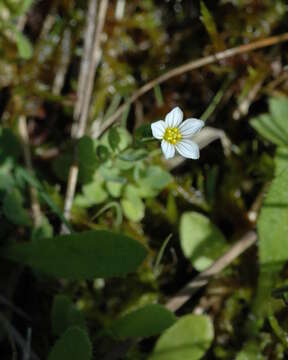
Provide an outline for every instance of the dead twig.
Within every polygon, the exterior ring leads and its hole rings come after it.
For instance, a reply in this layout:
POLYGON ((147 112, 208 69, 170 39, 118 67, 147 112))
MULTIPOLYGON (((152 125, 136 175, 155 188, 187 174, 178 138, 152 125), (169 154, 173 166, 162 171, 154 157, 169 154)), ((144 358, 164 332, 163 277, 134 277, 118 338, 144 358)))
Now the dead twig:
POLYGON ((212 264, 209 268, 205 270, 197 276, 166 303, 166 308, 171 311, 175 312, 181 307, 201 288, 206 285, 212 277, 220 272, 229 265, 239 256, 254 244, 257 240, 257 236, 255 231, 250 231, 245 235, 236 243, 222 256, 212 264))
MULTIPOLYGON (((95 75, 99 59, 101 37, 108 7, 108 0, 101 0, 99 7, 97 19, 95 28, 95 18, 97 6, 97 0, 90 0, 88 11, 88 17, 85 35, 84 54, 82 59, 78 84, 79 87, 77 93, 79 97, 75 106, 74 119, 76 125, 72 129, 72 138, 79 139, 84 135, 87 124, 90 104, 92 96, 95 75)), ((69 173, 66 193, 64 207, 64 216, 67 220, 69 219, 76 188, 79 170, 79 168, 76 155, 75 156, 74 162, 70 168, 69 173)), ((68 230, 63 224, 61 232, 68 232, 68 230)))
POLYGON ((174 77, 181 75, 186 72, 191 71, 222 60, 233 57, 240 54, 245 53, 270 46, 274 45, 279 43, 288 41, 288 33, 284 33, 280 35, 273 36, 263 39, 247 44, 232 48, 195 60, 189 62, 176 68, 169 71, 144 85, 138 90, 121 106, 118 109, 114 114, 105 121, 97 132, 94 132, 93 137, 97 138, 108 128, 114 123, 118 120, 127 107, 133 103, 139 98, 143 95, 151 90, 156 86, 174 77))

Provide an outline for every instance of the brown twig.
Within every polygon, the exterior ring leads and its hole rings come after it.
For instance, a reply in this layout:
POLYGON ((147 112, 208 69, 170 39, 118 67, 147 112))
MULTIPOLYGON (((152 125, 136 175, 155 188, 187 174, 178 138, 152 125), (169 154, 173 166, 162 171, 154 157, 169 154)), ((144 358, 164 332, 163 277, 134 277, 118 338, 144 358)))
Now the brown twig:
POLYGON ((236 243, 222 256, 217 260, 206 270, 205 270, 197 276, 166 303, 166 308, 171 311, 175 312, 187 302, 192 296, 196 292, 201 288, 207 284, 211 277, 212 277, 220 272, 229 265, 239 256, 254 244, 257 240, 257 236, 255 231, 250 231, 236 243))
POLYGON ((245 53, 259 49, 277 44, 283 42, 288 41, 288 32, 280 35, 270 37, 256 41, 251 43, 228 49, 203 58, 191 61, 187 63, 169 71, 144 85, 131 96, 123 105, 119 107, 117 111, 103 123, 99 130, 93 134, 93 137, 97 138, 108 128, 114 123, 118 120, 127 107, 133 103, 139 98, 143 95, 151 90, 156 86, 172 78, 180 75, 186 72, 197 69, 216 62, 225 59, 233 57, 240 54, 245 53))
MULTIPOLYGON (((79 139, 84 135, 87 124, 90 104, 92 96, 95 74, 98 63, 100 50, 101 37, 108 7, 108 0, 101 0, 99 7, 96 25, 95 28, 95 17, 97 6, 97 0, 90 0, 88 11, 88 17, 85 35, 84 54, 82 60, 79 78, 78 82, 79 86, 77 93, 79 97, 75 106, 74 120, 76 125, 72 131, 72 137, 79 139), (91 34, 94 34, 92 42, 90 41, 91 37, 91 34)), ((70 168, 69 173, 66 193, 64 207, 64 215, 66 219, 69 219, 77 183, 79 168, 76 156, 75 157, 74 162, 70 168)), ((68 232, 68 230, 63 224, 62 228, 62 232, 68 232)))

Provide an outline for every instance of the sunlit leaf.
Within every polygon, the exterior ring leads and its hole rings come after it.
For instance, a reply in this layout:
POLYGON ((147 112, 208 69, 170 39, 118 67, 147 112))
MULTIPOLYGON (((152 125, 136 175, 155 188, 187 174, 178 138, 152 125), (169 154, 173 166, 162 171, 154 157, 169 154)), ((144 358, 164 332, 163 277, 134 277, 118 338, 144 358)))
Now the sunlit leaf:
POLYGON ((152 354, 149 358, 149 360, 173 360, 186 359, 197 360, 202 358, 211 345, 214 337, 214 332, 213 325, 209 317, 205 315, 185 315, 178 320, 174 325, 169 328, 161 335, 156 344, 152 354))
POLYGON ((186 212, 181 216, 180 225, 180 234, 181 246, 185 257, 189 259, 195 268, 199 271, 201 271, 210 266, 213 261, 221 255, 223 254, 227 247, 225 239, 223 235, 219 230, 208 218, 201 214, 196 212, 186 212))

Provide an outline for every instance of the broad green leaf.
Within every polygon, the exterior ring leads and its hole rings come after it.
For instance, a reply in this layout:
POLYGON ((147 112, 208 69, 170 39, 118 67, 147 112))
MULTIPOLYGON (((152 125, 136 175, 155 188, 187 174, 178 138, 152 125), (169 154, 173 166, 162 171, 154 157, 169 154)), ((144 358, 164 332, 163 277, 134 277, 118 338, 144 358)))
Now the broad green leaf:
POLYGON ((77 309, 74 305, 70 298, 64 295, 56 295, 54 298, 51 315, 52 330, 54 335, 60 335, 70 327, 73 326, 77 326, 85 330, 86 328, 85 320, 82 312, 77 309))
POLYGON ((269 101, 269 105, 270 115, 268 114, 261 115, 254 119, 252 119, 251 124, 261 135, 275 144, 281 146, 288 146, 288 132, 287 128, 288 106, 288 102, 287 98, 283 97, 279 97, 277 98, 271 98, 269 101))
POLYGON ((254 129, 261 135, 266 139, 277 145, 282 146, 287 146, 288 144, 288 140, 283 133, 279 128, 276 123, 274 119, 268 114, 263 114, 251 120, 251 124, 254 129))
POLYGON ((272 116, 278 129, 283 135, 286 140, 287 143, 288 141, 288 132, 287 128, 288 120, 287 122, 288 112, 288 101, 287 97, 278 97, 276 98, 270 98, 269 101, 269 109, 272 116))
POLYGON ((24 208, 22 204, 23 204, 23 199, 21 193, 16 189, 13 190, 8 192, 7 192, 3 202, 3 212, 6 217, 13 223, 17 225, 24 226, 29 226, 31 225, 31 221, 27 212, 24 208))
POLYGON ((199 272, 210 266, 213 261, 221 255, 223 254, 227 247, 225 239, 223 235, 219 230, 208 218, 201 214, 196 212, 186 212, 181 216, 180 223, 180 238, 182 250, 186 258, 190 259, 191 263, 199 272))
POLYGON ((71 327, 57 340, 51 352, 48 357, 48 360, 92 360, 92 345, 87 333, 83 330, 77 327, 71 327))
POLYGON ((208 316, 204 315, 187 315, 182 317, 172 326, 163 333, 158 340, 152 354, 149 358, 149 360, 191 360, 197 360, 202 358, 211 345, 214 337, 214 331, 212 322, 208 316))
POLYGON ((272 264, 287 261, 288 257, 288 247, 285 241, 285 237, 288 232, 288 170, 285 170, 274 179, 262 206, 257 226, 259 235, 259 246, 260 264, 272 264))
POLYGON ((99 182, 94 181, 94 182, 87 184, 84 185, 82 189, 82 194, 77 195, 75 198, 75 204, 82 207, 87 208, 102 203, 107 199, 108 195, 104 188, 103 189, 103 185, 99 182))
POLYGON ((281 174, 284 170, 288 169, 288 147, 277 147, 275 157, 275 176, 277 176, 281 174))
POLYGON ((33 49, 32 45, 26 36, 22 34, 23 33, 17 31, 15 34, 16 36, 16 42, 19 54, 22 59, 27 60, 31 58, 33 53, 33 49))
POLYGON ((9 246, 3 254, 13 260, 18 261, 53 276, 71 279, 92 279, 98 277, 103 277, 122 276, 135 271, 145 258, 146 254, 146 249, 138 242, 122 234, 103 230, 95 230, 67 235, 63 235, 48 239, 40 239, 34 242, 24 243, 20 243, 9 246))
POLYGON ((132 221, 137 222, 143 219, 143 218, 145 214, 145 207, 143 202, 139 196, 138 192, 136 187, 132 185, 127 185, 124 192, 124 196, 121 200, 121 204, 124 213, 127 218, 132 221))
POLYGON ((150 337, 162 333, 166 329, 172 325, 173 325, 176 320, 175 315, 162 306, 157 304, 151 304, 143 307, 127 314, 115 321, 109 329, 109 331, 115 337, 124 339, 125 338, 150 337))

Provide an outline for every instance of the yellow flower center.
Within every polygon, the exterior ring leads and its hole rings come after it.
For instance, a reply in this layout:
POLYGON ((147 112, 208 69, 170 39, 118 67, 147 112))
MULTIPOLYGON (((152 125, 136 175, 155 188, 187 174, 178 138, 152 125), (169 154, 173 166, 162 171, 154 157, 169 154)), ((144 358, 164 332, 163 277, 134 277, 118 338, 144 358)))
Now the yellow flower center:
POLYGON ((172 128, 168 127, 169 128, 166 128, 163 138, 168 142, 174 145, 182 139, 182 136, 178 128, 176 127, 172 128))

